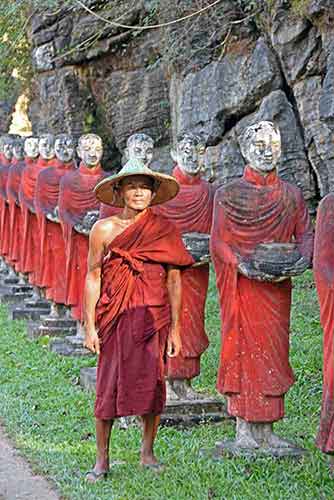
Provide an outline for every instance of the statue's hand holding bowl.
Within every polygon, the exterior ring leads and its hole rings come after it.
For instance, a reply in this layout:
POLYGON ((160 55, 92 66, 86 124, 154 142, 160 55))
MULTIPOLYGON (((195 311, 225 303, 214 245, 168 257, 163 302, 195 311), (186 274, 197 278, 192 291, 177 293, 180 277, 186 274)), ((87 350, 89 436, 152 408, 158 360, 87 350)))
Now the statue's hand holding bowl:
POLYGON ((75 231, 81 234, 88 236, 90 231, 87 227, 80 223, 78 223, 74 225, 74 227, 75 231))
POLYGON ((47 213, 46 218, 52 222, 56 222, 59 223, 59 215, 56 207, 53 212, 51 212, 47 213))
POLYGON ((309 263, 307 259, 306 259, 302 256, 298 261, 293 264, 289 265, 286 266, 282 272, 282 277, 286 278, 300 275, 309 267, 309 263))
POLYGON ((280 282, 288 278, 282 276, 278 277, 258 270, 254 268, 251 262, 246 260, 240 260, 238 266, 238 272, 249 279, 253 279, 258 281, 267 282, 280 282))

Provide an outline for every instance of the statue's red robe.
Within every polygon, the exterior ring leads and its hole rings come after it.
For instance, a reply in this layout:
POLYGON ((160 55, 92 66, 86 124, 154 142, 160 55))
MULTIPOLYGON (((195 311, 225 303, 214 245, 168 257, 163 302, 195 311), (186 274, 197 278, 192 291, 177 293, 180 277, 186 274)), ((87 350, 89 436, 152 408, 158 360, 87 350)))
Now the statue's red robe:
POLYGON ((40 286, 40 260, 41 256, 40 247, 40 236, 35 205, 35 191, 38 174, 44 169, 53 164, 54 159, 48 160, 39 157, 37 161, 31 160, 27 162, 21 176, 21 181, 19 193, 19 199, 22 211, 23 227, 22 254, 22 271, 29 273, 29 282, 34 285, 40 286))
POLYGON ((9 248, 9 257, 14 266, 16 271, 22 271, 21 260, 22 253, 21 249, 22 235, 22 215, 19 203, 19 191, 22 173, 29 159, 21 160, 14 159, 8 175, 7 188, 7 192, 9 207, 9 217, 10 221, 9 225, 10 229, 9 248))
POLYGON ((325 453, 334 454, 334 194, 331 193, 322 200, 318 208, 315 237, 314 262, 314 272, 320 307, 320 319, 324 331, 323 348, 323 383, 322 406, 319 430, 316 441, 316 445, 325 453))
POLYGON ((127 228, 111 242, 103 259, 101 293, 96 309, 96 322, 102 345, 98 363, 95 414, 98 419, 108 419, 129 415, 161 414, 165 403, 164 359, 170 323, 170 310, 166 282, 166 266, 190 266, 194 261, 186 250, 176 228, 167 220, 148 209, 138 220, 127 228))
POLYGON ((311 260, 313 245, 313 232, 308 212, 300 190, 294 186, 279 179, 275 172, 263 177, 250 167, 246 167, 243 178, 218 189, 215 199, 213 224, 211 236, 211 252, 216 272, 220 303, 222 326, 222 342, 217 387, 220 392, 228 396, 228 409, 231 414, 251 422, 272 422, 282 418, 284 414, 284 396, 294 381, 294 375, 289 363, 289 331, 291 296, 291 279, 276 283, 251 280, 238 273, 238 255, 247 259, 258 244, 266 242, 296 242, 300 252, 307 260, 311 260))
POLYGON ((75 225, 82 222, 88 211, 99 211, 99 203, 94 193, 94 187, 101 180, 105 174, 100 165, 90 169, 81 163, 79 168, 63 176, 60 183, 59 204, 59 211, 65 244, 66 258, 66 303, 72 306, 72 316, 81 321, 83 318, 83 292, 87 268, 87 262, 89 241, 87 236, 74 230, 75 225))
POLYGON ((35 195, 35 204, 39 226, 41 246, 41 259, 40 263, 41 269, 41 286, 46 287, 46 297, 51 298, 55 303, 66 304, 66 263, 65 246, 61 224, 47 219, 48 214, 53 213, 58 204, 60 185, 61 178, 67 173, 75 169, 74 162, 65 164, 58 159, 54 159, 53 166, 43 170, 38 176, 35 195))
MULTIPOLYGON (((205 306, 209 277, 209 265, 205 264, 194 268, 187 269, 182 275, 182 302, 181 325, 182 347, 181 355, 176 358, 172 358, 168 360, 166 373, 169 378, 176 379, 192 379, 200 373, 200 357, 207 347, 209 343, 204 324, 205 316, 205 306)), ((179 167, 175 167, 172 174, 180 184, 180 190, 175 198, 163 205, 154 207, 155 212, 163 215, 173 222, 181 233, 195 232, 209 234, 211 229, 213 208, 214 190, 213 186, 198 176, 191 176, 183 172, 179 167)))
POLYGON ((10 264, 9 253, 10 224, 9 213, 9 209, 7 193, 7 187, 8 177, 11 166, 11 161, 9 160, 3 155, 1 160, 0 169, 0 253, 10 264))

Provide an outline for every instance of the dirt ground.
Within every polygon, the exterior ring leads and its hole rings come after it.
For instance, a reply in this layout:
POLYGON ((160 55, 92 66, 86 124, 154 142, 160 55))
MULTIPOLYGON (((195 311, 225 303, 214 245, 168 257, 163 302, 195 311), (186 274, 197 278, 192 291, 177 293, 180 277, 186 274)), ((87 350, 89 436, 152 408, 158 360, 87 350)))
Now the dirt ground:
POLYGON ((0 425, 0 500, 58 500, 60 498, 52 486, 43 478, 34 474, 31 470, 28 463, 21 457, 11 444, 0 425))

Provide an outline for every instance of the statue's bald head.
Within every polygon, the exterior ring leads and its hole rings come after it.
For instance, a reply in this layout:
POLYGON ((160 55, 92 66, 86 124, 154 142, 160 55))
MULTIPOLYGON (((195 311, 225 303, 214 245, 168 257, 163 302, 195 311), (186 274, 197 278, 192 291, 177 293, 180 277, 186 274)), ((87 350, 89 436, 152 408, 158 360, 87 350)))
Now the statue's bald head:
POLYGON ((127 160, 132 160, 134 159, 139 160, 147 166, 151 163, 153 157, 154 147, 154 142, 152 138, 148 135, 144 133, 135 133, 130 136, 127 141, 127 147, 125 151, 125 155, 127 160))
POLYGON ((186 132, 179 135, 177 139, 176 150, 171 150, 171 155, 174 160, 183 171, 189 175, 193 176, 198 175, 202 167, 203 155, 205 151, 205 145, 201 138, 197 135, 190 132, 186 132))
POLYGON ((95 134, 90 133, 83 135, 79 138, 77 152, 79 157, 86 166, 90 168, 93 168, 99 164, 102 158, 103 154, 103 143, 101 137, 95 134))
POLYGON ((251 168, 265 175, 269 172, 277 168, 281 153, 281 139, 280 132, 273 122, 269 121, 261 121, 246 128, 242 134, 239 140, 241 151, 243 156, 251 168))

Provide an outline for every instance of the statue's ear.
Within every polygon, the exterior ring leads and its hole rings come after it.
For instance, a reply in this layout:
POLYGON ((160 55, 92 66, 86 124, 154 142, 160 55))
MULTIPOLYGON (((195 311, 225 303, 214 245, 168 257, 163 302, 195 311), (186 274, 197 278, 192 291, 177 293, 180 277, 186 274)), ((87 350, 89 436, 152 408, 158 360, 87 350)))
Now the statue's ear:
POLYGON ((175 149, 171 149, 170 154, 173 160, 177 163, 178 157, 177 153, 175 149))
POLYGON ((126 147, 123 154, 124 154, 125 161, 127 162, 129 159, 129 151, 127 147, 126 147))

